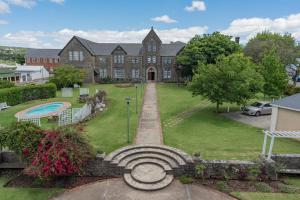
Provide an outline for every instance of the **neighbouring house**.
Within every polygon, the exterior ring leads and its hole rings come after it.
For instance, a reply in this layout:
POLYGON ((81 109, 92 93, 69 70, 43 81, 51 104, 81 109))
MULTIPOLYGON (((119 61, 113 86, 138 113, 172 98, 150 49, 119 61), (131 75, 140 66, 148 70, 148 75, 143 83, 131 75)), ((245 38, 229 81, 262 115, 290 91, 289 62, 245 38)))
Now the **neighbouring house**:
POLYGON ((271 123, 270 130, 273 131, 300 131, 300 93, 293 95, 273 102, 272 105, 273 106, 272 110, 271 123))
POLYGON ((34 49, 30 48, 32 49, 28 49, 26 54, 25 57, 25 61, 26 65, 35 66, 44 66, 49 72, 53 72, 54 68, 58 66, 59 64, 59 57, 58 55, 61 50, 62 49, 34 49))
POLYGON ((20 74, 15 71, 14 69, 8 68, 0 68, 0 80, 5 80, 10 81, 15 83, 19 82, 20 78, 20 74))
POLYGON ((44 66, 32 66, 24 65, 20 65, 18 66, 17 66, 16 70, 15 70, 17 74, 19 74, 20 79, 20 83, 37 82, 43 82, 49 78, 49 73, 44 66))
POLYGON ((181 78, 180 69, 176 63, 176 57, 181 51, 185 47, 185 43, 179 42, 172 42, 168 44, 163 44, 160 38, 152 28, 148 34, 141 43, 97 43, 75 36, 71 39, 63 49, 59 53, 59 64, 70 64, 83 69, 86 71, 86 75, 85 82, 89 83, 100 82, 108 78, 110 78, 115 81, 142 81, 175 82, 181 78))

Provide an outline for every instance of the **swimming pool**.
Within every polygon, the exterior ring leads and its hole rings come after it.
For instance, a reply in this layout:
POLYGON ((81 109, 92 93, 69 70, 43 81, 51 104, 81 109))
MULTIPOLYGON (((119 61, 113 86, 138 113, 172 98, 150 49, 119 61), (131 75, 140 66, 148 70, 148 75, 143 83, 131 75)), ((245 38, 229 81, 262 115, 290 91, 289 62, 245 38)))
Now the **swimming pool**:
POLYGON ((27 118, 31 118, 38 117, 42 118, 44 117, 55 116, 59 115, 59 113, 71 107, 71 104, 67 102, 51 102, 53 103, 48 103, 36 106, 33 107, 22 111, 17 113, 15 116, 18 118, 18 117, 27 118))

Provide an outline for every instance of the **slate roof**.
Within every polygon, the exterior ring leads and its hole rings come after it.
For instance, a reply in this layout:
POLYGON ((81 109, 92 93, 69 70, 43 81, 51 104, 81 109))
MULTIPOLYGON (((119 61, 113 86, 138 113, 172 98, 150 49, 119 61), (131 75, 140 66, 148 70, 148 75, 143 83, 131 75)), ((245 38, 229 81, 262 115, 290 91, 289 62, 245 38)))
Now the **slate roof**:
MULTIPOLYGON (((93 55, 111 55, 114 49, 115 49, 119 46, 123 48, 129 56, 130 55, 140 55, 142 48, 142 44, 134 43, 98 43, 94 42, 75 36, 93 55)), ((166 44, 162 44, 161 52, 161 56, 176 56, 179 52, 185 45, 184 43, 180 42, 173 42, 175 43, 166 44)))
POLYGON ((300 93, 287 97, 284 98, 273 102, 272 105, 278 107, 286 108, 288 109, 300 111, 300 93))
POLYGON ((35 49, 31 48, 29 49, 28 49, 25 57, 28 58, 32 57, 33 58, 59 58, 58 53, 62 50, 60 49, 35 49))

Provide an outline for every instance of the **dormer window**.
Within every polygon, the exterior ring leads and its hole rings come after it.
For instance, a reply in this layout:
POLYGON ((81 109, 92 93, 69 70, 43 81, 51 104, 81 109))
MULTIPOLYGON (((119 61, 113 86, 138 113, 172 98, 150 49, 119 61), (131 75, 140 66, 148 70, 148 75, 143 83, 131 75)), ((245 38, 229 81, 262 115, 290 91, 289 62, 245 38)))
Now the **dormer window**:
POLYGON ((148 45, 148 52, 156 52, 157 50, 157 46, 155 42, 156 41, 150 41, 148 45))

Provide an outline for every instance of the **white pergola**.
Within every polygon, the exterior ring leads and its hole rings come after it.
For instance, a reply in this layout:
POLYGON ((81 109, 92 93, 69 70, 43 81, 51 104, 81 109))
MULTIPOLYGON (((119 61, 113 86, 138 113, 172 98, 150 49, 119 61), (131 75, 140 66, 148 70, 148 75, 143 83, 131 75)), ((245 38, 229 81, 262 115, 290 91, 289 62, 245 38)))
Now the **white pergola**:
POLYGON ((267 158, 270 159, 271 157, 274 144, 275 138, 300 138, 300 131, 271 131, 265 130, 264 133, 265 134, 264 139, 263 147, 262 151, 262 155, 265 156, 266 154, 266 150, 268 137, 272 138, 271 139, 271 143, 270 144, 267 158))

